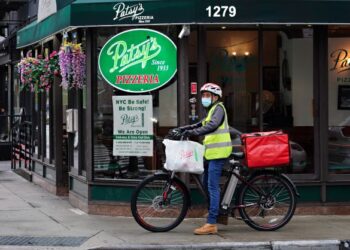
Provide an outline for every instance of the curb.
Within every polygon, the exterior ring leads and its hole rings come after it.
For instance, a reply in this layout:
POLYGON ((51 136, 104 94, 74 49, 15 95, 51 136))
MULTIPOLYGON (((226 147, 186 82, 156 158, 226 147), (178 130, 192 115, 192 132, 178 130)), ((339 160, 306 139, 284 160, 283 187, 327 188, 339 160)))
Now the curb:
POLYGON ((111 247, 93 248, 93 250, 120 250, 124 249, 133 250, 199 250, 220 249, 229 250, 233 249, 246 250, 317 250, 337 250, 341 249, 342 241, 338 240, 312 240, 306 241, 287 241, 253 242, 220 242, 214 243, 192 244, 186 244, 160 245, 156 244, 148 245, 120 245, 116 247, 111 247))
POLYGON ((326 250, 336 250, 340 249, 341 244, 341 240, 310 240, 308 241, 303 240, 299 241, 272 241, 271 244, 271 249, 274 250, 305 250, 309 249, 326 250))

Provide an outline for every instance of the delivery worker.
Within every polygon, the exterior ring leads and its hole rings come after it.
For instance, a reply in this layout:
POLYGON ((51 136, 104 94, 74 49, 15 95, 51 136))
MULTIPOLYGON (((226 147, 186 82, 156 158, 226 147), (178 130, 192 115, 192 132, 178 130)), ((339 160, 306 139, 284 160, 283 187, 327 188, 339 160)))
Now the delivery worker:
POLYGON ((201 235, 216 234, 218 230, 216 225, 219 212, 220 194, 220 185, 219 187, 220 178, 225 161, 230 155, 232 151, 232 145, 229 130, 227 114, 224 106, 220 99, 222 96, 222 91, 220 87, 213 83, 205 83, 200 90, 201 94, 201 102, 207 113, 206 118, 199 123, 178 128, 179 132, 184 136, 205 136, 203 143, 205 150, 204 156, 207 163, 204 172, 203 183, 209 195, 209 207, 207 223, 201 227, 194 230, 194 234, 201 235))

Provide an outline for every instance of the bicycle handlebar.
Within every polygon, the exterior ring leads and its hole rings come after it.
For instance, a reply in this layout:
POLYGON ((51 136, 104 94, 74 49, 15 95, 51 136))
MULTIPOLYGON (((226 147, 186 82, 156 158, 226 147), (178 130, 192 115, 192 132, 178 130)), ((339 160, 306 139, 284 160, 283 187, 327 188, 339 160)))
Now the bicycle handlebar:
POLYGON ((178 129, 171 129, 165 137, 165 139, 178 140, 184 140, 188 138, 189 137, 184 136, 182 132, 178 129))

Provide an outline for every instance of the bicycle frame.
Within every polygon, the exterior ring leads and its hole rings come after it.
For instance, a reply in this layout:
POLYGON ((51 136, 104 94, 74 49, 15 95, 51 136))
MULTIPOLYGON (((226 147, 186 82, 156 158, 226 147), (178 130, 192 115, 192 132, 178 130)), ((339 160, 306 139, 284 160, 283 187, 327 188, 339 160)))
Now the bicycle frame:
MULTIPOLYGON (((242 219, 246 224, 255 229, 260 231, 274 231, 286 225, 293 216, 296 206, 296 197, 298 194, 294 185, 288 177, 278 171, 273 171, 264 169, 256 171, 246 176, 242 171, 244 166, 239 161, 231 160, 231 164, 230 168, 224 170, 226 180, 222 189, 219 214, 220 223, 227 224, 227 217, 231 216, 237 219, 242 219), (281 213, 272 214, 272 219, 268 218, 271 215, 269 211, 274 209, 276 204, 284 203, 281 213), (283 189, 283 194, 280 199, 278 197, 283 189), (233 197, 235 197, 235 203, 231 202, 233 197), (236 215, 237 210, 240 216, 236 215), (255 211, 252 215, 251 211, 255 211), (283 202, 287 199, 286 203, 283 202)), ((147 178, 136 187, 131 199, 131 209, 133 216, 138 224, 147 230, 154 232, 163 232, 171 230, 180 224, 185 217, 189 207, 191 206, 191 196, 189 187, 180 179, 176 176, 176 172, 166 171, 158 171, 154 175, 147 178), (170 211, 168 220, 160 221, 159 220, 153 221, 152 218, 161 217, 168 215, 163 211, 170 211), (177 214, 173 214, 174 210, 177 214)), ((200 175, 190 174, 193 178, 199 190, 209 205, 207 191, 200 179, 200 175)))
MULTIPOLYGON (((228 183, 232 177, 232 175, 236 177, 240 182, 250 186, 251 187, 258 193, 261 194, 261 192, 254 187, 253 187, 247 182, 246 178, 232 171, 230 171, 231 174, 229 178, 227 178, 227 180, 224 185, 224 188, 222 194, 225 195, 227 188, 228 183)), ((192 176, 195 182, 197 187, 198 187, 200 192, 204 197, 206 201, 207 204, 209 204, 209 199, 208 194, 203 185, 201 180, 200 179, 200 175, 194 174, 190 174, 190 176, 192 176)), ((231 195, 231 200, 236 193, 237 188, 237 186, 230 195, 231 195)), ((174 172, 171 172, 171 179, 175 178, 175 176, 174 172)), ((241 205, 232 207, 234 209, 242 207, 245 207, 241 205)), ((187 189, 189 188, 187 186, 187 185, 185 185, 187 189)), ((167 192, 169 188, 168 186, 167 190, 167 192)), ((188 190, 187 191, 190 193, 190 191, 188 190)))
MULTIPOLYGON (((242 168, 242 165, 235 162, 233 163, 234 167, 229 170, 230 175, 228 176, 221 194, 222 194, 220 201, 220 208, 225 210, 229 208, 235 210, 233 209, 237 209, 246 207, 248 205, 238 204, 237 199, 235 204, 226 208, 222 208, 222 200, 228 190, 227 187, 232 177, 237 178, 240 187, 235 187, 231 194, 226 194, 230 196, 230 201, 236 195, 238 194, 237 190, 243 185, 247 185, 257 193, 260 195, 268 195, 263 193, 257 189, 248 182, 249 178, 244 176, 240 175, 240 171, 236 172, 235 173, 234 168, 242 168)), ((208 194, 204 187, 200 178, 200 175, 196 174, 190 174, 193 178, 198 189, 205 199, 207 204, 209 204, 209 199, 208 194)), ((289 177, 284 174, 280 174, 281 177, 285 179, 292 184, 295 194, 300 197, 295 185, 290 179, 289 177)), ((258 171, 248 176, 251 177, 257 174, 262 174, 260 173, 264 172, 268 173, 273 171, 265 170, 258 171)), ((176 178, 175 172, 171 172, 171 179, 176 178)), ((187 186, 187 185, 183 184, 187 187, 187 192, 190 193, 190 191, 187 186)))

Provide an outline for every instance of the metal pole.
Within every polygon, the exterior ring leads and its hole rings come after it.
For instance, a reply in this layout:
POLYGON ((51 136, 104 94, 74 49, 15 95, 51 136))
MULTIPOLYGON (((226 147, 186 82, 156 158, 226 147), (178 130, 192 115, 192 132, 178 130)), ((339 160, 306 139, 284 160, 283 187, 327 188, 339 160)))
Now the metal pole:
POLYGON ((258 33, 258 50, 259 58, 258 65, 259 69, 258 73, 259 85, 258 91, 259 97, 259 130, 262 131, 263 131, 263 118, 262 103, 263 99, 262 95, 263 89, 263 33, 262 28, 263 27, 259 26, 258 33))

